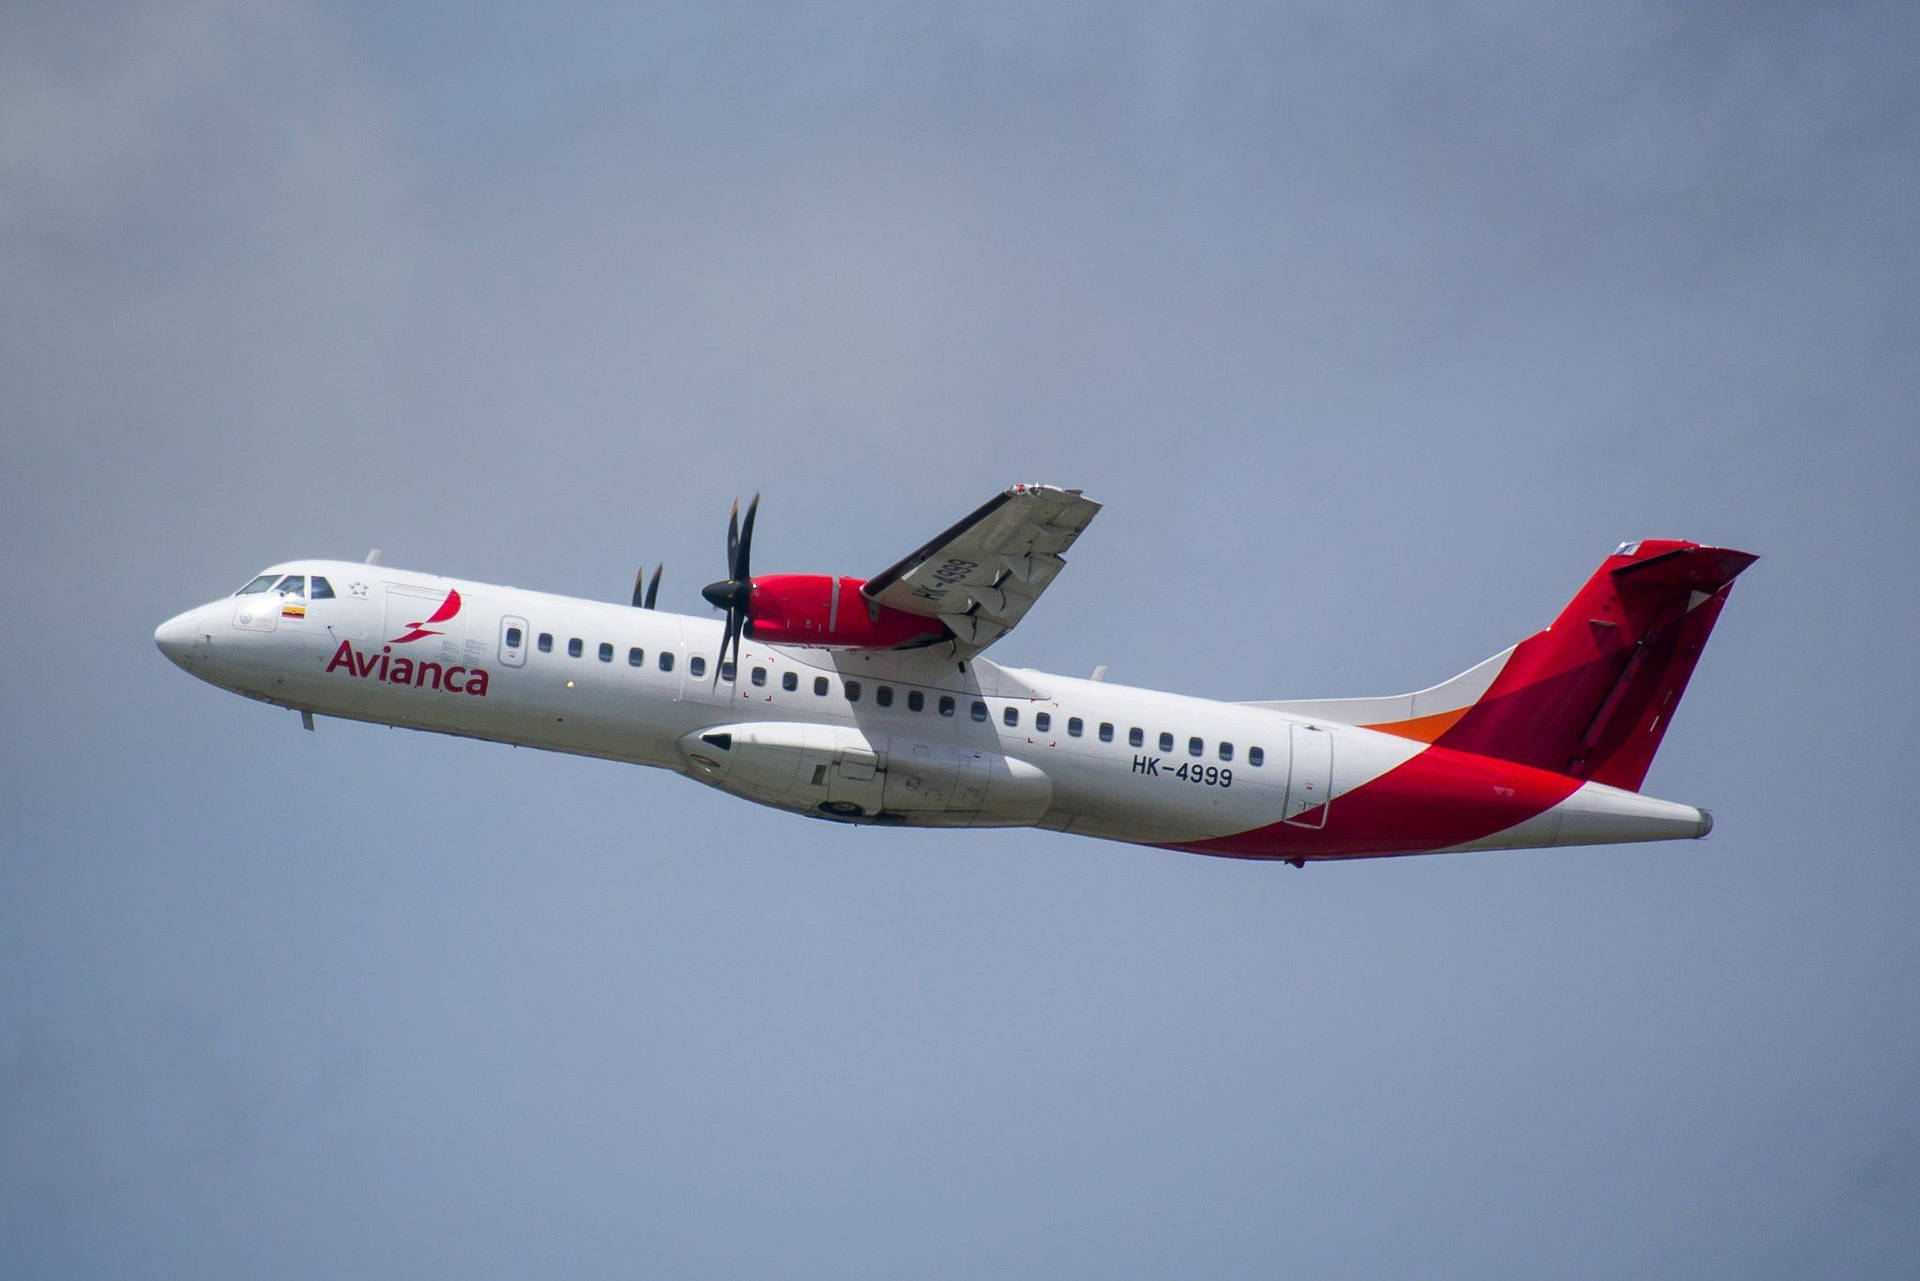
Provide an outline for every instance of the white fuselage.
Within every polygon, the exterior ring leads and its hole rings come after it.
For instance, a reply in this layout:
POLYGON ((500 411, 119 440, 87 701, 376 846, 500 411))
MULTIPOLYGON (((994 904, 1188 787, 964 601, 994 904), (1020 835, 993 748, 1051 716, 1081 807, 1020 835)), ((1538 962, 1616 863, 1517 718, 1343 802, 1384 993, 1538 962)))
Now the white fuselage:
MULTIPOLYGON (((1426 750, 1420 741, 1272 710, 1000 666, 981 657, 957 663, 948 647, 876 652, 743 644, 732 679, 716 679, 719 621, 348 562, 302 560, 273 571, 325 576, 336 595, 288 606, 270 592, 223 598, 164 623, 155 639, 173 661, 212 684, 304 712, 484 739, 663 768, 763 803, 818 817, 924 826, 1036 826, 1141 844, 1185 844, 1292 822, 1319 830, 1339 821, 1338 798, 1426 750), (453 616, 421 627, 456 592, 453 616)), ((1512 826, 1451 848, 1483 848, 1694 836, 1704 829, 1700 811, 1589 784, 1544 814, 1515 813, 1512 826)))

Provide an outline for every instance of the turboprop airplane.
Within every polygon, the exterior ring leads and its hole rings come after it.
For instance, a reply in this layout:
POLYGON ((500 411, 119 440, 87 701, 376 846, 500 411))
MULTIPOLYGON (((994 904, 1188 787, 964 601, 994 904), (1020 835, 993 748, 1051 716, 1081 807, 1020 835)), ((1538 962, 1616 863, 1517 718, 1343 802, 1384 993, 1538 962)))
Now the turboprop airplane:
POLYGON ((165 621, 154 637, 165 656, 205 682, 300 713, 418 729, 658 767, 764 805, 837 822, 933 827, 1036 827, 1203 854, 1291 862, 1434 852, 1648 841, 1706 836, 1713 822, 1705 810, 1641 795, 1639 788, 1734 581, 1754 555, 1669 539, 1627 542, 1610 555, 1549 626, 1450 680, 1408 695, 1330 700, 1223 702, 998 665, 982 653, 1016 625, 1064 566, 1063 556, 1101 508, 1076 490, 1016 484, 874 578, 750 573, 757 500, 729 520, 726 576, 702 592, 723 618, 686 617, 654 609, 660 571, 623 606, 341 560, 301 560, 267 568, 233 594, 165 621))

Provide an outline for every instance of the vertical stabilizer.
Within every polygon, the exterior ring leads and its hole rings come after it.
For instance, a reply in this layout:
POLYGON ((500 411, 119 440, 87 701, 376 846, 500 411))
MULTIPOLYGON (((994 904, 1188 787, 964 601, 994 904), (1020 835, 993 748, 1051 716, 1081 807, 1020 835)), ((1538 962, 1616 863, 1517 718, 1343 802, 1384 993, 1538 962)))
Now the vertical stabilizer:
POLYGON ((1438 745, 1515 762, 1631 790, 1639 788, 1736 577, 1757 558, 1749 553, 1670 540, 1648 540, 1624 545, 1602 564, 1549 628, 1517 644, 1483 694, 1433 742, 1438 745))

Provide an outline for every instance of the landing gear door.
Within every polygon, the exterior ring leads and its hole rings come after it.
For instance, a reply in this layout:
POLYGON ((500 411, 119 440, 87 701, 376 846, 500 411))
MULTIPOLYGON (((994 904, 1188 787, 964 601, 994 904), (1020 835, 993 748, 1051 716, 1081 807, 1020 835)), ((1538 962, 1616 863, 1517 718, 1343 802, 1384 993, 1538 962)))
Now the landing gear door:
POLYGON ((853 744, 843 744, 832 763, 827 783, 827 812, 846 815, 878 813, 882 808, 884 781, 877 754, 867 748, 853 744))

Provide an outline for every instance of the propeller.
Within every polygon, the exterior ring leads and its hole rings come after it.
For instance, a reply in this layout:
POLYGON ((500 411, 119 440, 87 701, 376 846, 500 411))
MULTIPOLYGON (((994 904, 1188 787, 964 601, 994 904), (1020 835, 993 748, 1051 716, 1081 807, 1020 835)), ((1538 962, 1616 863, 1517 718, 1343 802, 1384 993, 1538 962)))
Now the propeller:
POLYGON ((656 565, 650 581, 645 583, 643 591, 644 565, 637 571, 633 586, 632 604, 634 608, 654 609, 663 569, 663 565, 656 565))
POLYGON ((716 660, 715 683, 727 660, 728 648, 732 647, 734 661, 738 659, 740 639, 749 620, 749 607, 753 590, 750 572, 750 550, 759 497, 757 493, 749 504, 743 526, 739 517, 739 505, 736 498, 730 514, 727 541, 727 579, 708 584, 700 593, 713 607, 727 611, 722 643, 716 660))

